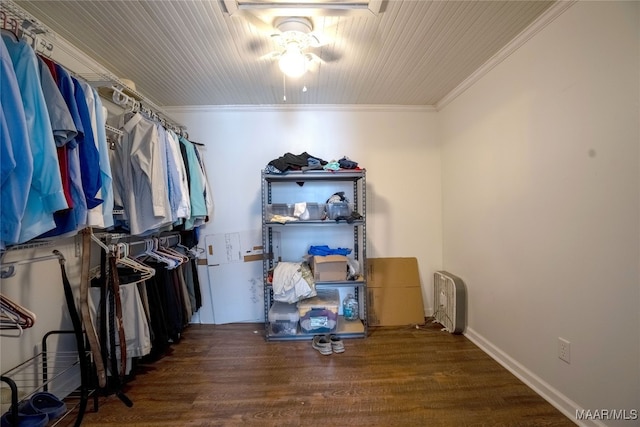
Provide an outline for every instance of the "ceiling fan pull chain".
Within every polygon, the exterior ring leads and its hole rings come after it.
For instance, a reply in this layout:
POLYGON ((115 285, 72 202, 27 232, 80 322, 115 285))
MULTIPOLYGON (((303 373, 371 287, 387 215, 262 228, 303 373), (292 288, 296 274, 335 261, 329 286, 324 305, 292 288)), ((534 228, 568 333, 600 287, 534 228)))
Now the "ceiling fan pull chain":
POLYGON ((286 102, 286 76, 287 75, 283 74, 283 102, 286 102))

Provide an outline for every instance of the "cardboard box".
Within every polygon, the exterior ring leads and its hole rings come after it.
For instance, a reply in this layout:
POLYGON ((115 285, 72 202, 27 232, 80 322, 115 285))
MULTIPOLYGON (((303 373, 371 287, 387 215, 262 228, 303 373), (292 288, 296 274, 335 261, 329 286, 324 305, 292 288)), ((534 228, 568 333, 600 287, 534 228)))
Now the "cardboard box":
POLYGON ((338 255, 316 256, 318 255, 312 257, 311 267, 316 281, 345 281, 347 277, 347 257, 342 255, 338 255))
POLYGON ((417 324, 425 323, 425 318, 417 260, 416 258, 368 258, 367 263, 367 286, 368 308, 368 321, 370 326, 393 326, 417 324))

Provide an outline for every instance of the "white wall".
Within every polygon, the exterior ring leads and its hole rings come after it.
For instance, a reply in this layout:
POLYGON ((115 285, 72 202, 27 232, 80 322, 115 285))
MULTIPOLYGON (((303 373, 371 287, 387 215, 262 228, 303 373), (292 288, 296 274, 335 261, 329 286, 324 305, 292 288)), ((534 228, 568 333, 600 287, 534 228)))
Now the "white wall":
MULTIPOLYGON (((202 142, 214 199, 214 216, 202 234, 224 233, 260 228, 260 170, 271 160, 287 152, 306 152, 329 160, 347 155, 368 169, 368 253, 369 257, 414 256, 418 258, 427 314, 431 313, 431 279, 433 271, 444 268, 464 278, 469 290, 469 324, 467 335, 573 418, 573 409, 640 409, 640 153, 640 66, 640 16, 638 2, 583 2, 572 7, 439 113, 425 109, 361 107, 169 108, 172 117, 188 126, 192 139, 202 142), (572 341, 571 365, 557 359, 557 337, 572 341)), ((1 339, 3 371, 33 351, 43 330, 68 326, 57 263, 51 261, 20 270, 16 277, 1 281, 1 291, 38 311, 41 329, 28 331, 27 340, 1 339)), ((69 261, 72 280, 79 272, 71 240, 60 244, 69 261)), ((41 256, 51 252, 42 248, 24 256, 41 256)), ((8 262, 25 254, 8 253, 2 262, 8 262)))
POLYGON ((206 165, 215 205, 212 221, 203 228, 202 234, 214 234, 256 229, 261 228, 261 206, 260 173, 270 161, 288 152, 298 154, 305 152, 329 161, 347 156, 367 169, 367 229, 369 257, 417 257, 423 289, 425 312, 431 312, 431 279, 433 272, 441 267, 441 199, 439 146, 436 139, 435 112, 426 108, 392 107, 274 107, 221 108, 166 108, 175 119, 187 125, 190 139, 205 144, 206 165))
POLYGON ((578 2, 438 114, 442 147, 443 241, 443 268, 462 276, 468 286, 469 312, 467 335, 574 417, 576 406, 588 409, 640 409, 640 372, 639 181, 639 39, 639 4, 635 2, 578 2), (557 337, 571 341, 571 364, 558 360, 557 337))

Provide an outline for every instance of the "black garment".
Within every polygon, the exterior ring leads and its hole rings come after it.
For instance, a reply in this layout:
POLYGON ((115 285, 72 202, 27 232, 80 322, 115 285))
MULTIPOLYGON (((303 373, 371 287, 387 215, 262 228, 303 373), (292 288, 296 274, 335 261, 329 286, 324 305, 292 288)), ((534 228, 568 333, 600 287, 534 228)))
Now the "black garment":
POLYGON ((165 320, 165 311, 160 286, 156 285, 155 277, 145 281, 145 285, 149 306, 149 327, 152 332, 151 337, 151 353, 147 356, 143 357, 143 360, 156 360, 165 354, 169 346, 169 335, 165 320))
POLYGON ((313 158, 319 160, 321 165, 326 165, 328 162, 319 158, 320 157, 312 156, 306 152, 304 152, 298 155, 295 155, 291 153, 287 153, 280 157, 271 161, 268 164, 283 172, 291 170, 300 170, 304 167, 307 167, 309 165, 308 158, 313 158))
POLYGON ((194 312, 198 310, 202 307, 202 299, 200 286, 197 267, 197 259, 191 258, 188 265, 186 265, 184 269, 184 273, 185 281, 187 281, 190 291, 193 287, 194 301, 194 306, 192 307, 194 312))
POLYGON ((181 301, 176 293, 176 288, 174 282, 174 276, 172 271, 167 269, 165 264, 148 261, 144 262, 156 270, 156 275, 147 282, 153 282, 152 286, 148 286, 147 290, 155 285, 157 288, 158 296, 161 304, 163 316, 162 320, 170 342, 178 342, 183 328, 181 301))

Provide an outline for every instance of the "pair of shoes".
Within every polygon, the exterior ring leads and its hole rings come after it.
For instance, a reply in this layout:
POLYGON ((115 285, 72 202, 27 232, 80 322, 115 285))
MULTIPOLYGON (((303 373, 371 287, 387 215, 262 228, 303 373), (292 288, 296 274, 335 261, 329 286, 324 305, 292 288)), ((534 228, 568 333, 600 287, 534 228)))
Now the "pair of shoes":
POLYGON ((341 353, 345 351, 344 343, 343 342, 339 336, 335 335, 331 335, 330 338, 331 347, 333 352, 336 353, 341 353))
POLYGON ((323 355, 328 355, 332 354, 332 345, 330 341, 328 341, 326 337, 322 335, 317 335, 313 337, 312 347, 323 355))
POLYGON ((19 407, 19 412, 22 414, 32 415, 37 414, 47 414, 49 421, 60 417, 66 412, 67 408, 65 403, 60 400, 54 395, 48 392, 37 392, 30 399, 22 403, 19 407))
MULTIPOLYGON (((39 392, 34 394, 31 398, 20 403, 18 407, 18 427, 45 427, 50 421, 60 417, 66 412, 67 408, 65 403, 60 400, 53 394, 46 392, 39 392)), ((0 427, 12 427, 11 411, 7 411, 0 419, 0 427)))
MULTIPOLYGON (((30 414, 18 413, 18 427, 44 427, 48 424, 49 418, 46 413, 34 414, 30 414)), ((11 415, 11 411, 8 411, 1 416, 0 423, 1 427, 13 427, 11 415)))

